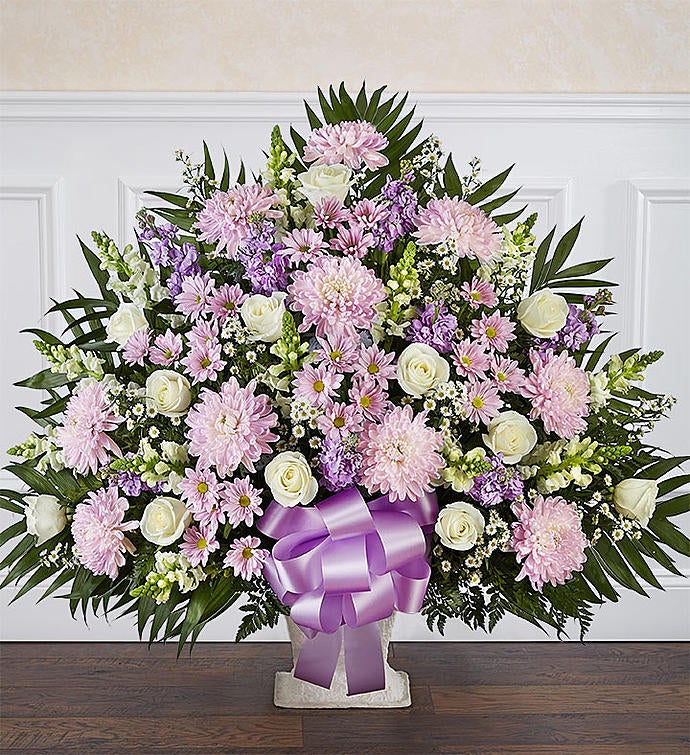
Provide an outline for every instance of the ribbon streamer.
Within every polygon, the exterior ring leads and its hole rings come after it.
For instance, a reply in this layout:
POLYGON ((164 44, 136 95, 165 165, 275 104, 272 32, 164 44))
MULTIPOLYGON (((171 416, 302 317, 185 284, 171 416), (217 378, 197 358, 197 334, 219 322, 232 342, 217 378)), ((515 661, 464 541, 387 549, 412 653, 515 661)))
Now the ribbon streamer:
POLYGON ((273 501, 257 524, 261 532, 277 541, 264 566, 264 575, 280 600, 291 609, 291 617, 304 633, 306 638, 295 666, 295 677, 330 689, 341 647, 344 643, 345 666, 349 695, 385 689, 384 663, 377 621, 389 617, 395 610, 416 614, 421 608, 431 572, 426 557, 426 536, 436 521, 438 506, 435 494, 429 494, 416 501, 404 500, 392 504, 386 495, 367 503, 357 488, 350 487, 312 507, 286 508, 273 501))

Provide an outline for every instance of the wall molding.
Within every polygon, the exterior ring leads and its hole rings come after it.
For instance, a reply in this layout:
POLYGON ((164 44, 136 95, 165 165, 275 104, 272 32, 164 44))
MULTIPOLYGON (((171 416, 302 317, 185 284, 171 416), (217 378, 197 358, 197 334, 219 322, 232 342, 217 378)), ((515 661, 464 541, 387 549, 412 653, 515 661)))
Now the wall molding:
POLYGON ((117 200, 118 244, 121 248, 128 243, 134 243, 134 234, 135 216, 138 211, 147 206, 160 205, 162 201, 146 195, 146 191, 160 191, 174 193, 179 193, 182 187, 179 178, 170 176, 160 177, 121 177, 117 178, 117 200))
MULTIPOLYGON (((118 92, 0 92, 0 120, 7 122, 58 121, 131 121, 136 122, 199 121, 250 122, 305 121, 302 99, 315 104, 314 93, 118 92)), ((511 121, 580 122, 686 122, 690 120, 690 96, 683 94, 642 95, 548 94, 412 94, 410 100, 418 104, 427 122, 470 121, 492 122, 511 121)))

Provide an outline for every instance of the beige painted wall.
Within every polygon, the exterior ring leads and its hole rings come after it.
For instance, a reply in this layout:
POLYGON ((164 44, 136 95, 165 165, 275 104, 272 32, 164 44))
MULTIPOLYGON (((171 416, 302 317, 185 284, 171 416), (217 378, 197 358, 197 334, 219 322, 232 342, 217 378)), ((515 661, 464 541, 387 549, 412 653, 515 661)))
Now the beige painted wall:
POLYGON ((307 91, 316 85, 344 79, 353 85, 365 78, 371 84, 386 82, 394 87, 433 92, 689 92, 690 0, 0 0, 0 90, 307 91))

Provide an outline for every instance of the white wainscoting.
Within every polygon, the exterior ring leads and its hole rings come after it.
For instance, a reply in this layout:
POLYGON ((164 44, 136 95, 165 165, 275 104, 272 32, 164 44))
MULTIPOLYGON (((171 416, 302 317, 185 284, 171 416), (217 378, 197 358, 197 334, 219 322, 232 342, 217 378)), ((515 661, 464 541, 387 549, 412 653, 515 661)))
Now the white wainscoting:
MULTIPOLYGON (((516 162, 509 187, 524 187, 510 208, 526 204, 539 213, 538 234, 541 238, 555 223, 561 234, 583 215, 587 216, 575 254, 576 261, 615 255, 607 275, 619 281, 616 349, 636 344, 666 350, 666 358, 649 372, 650 386, 679 397, 673 418, 655 433, 657 443, 675 453, 688 452, 687 429, 690 424, 690 380, 688 294, 690 287, 690 154, 688 139, 690 100, 687 96, 502 96, 422 95, 414 98, 429 130, 440 137, 460 167, 474 155, 482 156, 485 178, 516 162)), ((104 229, 122 244, 132 239, 133 212, 152 201, 143 193, 148 189, 175 190, 181 185, 173 150, 182 147, 198 158, 203 138, 217 157, 224 145, 237 170, 240 155, 249 169, 259 170, 272 125, 305 127, 300 95, 196 94, 8 93, 0 97, 0 445, 4 450, 29 433, 29 421, 11 407, 32 402, 30 392, 11 385, 42 366, 28 335, 17 335, 20 328, 38 326, 51 297, 64 298, 72 287, 87 293, 93 288, 74 237, 88 238, 91 229, 104 229)), ((650 592, 650 599, 626 593, 618 604, 601 609, 589 637, 595 640, 690 638, 690 588, 684 578, 663 575, 664 592, 650 592)), ((51 598, 35 607, 29 595, 8 609, 11 589, 0 595, 2 640, 129 640, 137 637, 129 619, 117 621, 92 620, 88 628, 70 618, 66 602, 51 598)), ((537 640, 544 636, 522 622, 505 620, 491 637, 452 624, 446 639, 537 640)), ((230 612, 206 628, 204 640, 232 640, 239 612, 230 612)), ((399 619, 396 632, 400 640, 433 640, 419 616, 399 619)), ((282 629, 257 635, 254 639, 287 639, 282 629)), ((680 559, 679 566, 690 576, 690 562, 680 559)), ((0 484, 16 484, 0 471, 0 484)))

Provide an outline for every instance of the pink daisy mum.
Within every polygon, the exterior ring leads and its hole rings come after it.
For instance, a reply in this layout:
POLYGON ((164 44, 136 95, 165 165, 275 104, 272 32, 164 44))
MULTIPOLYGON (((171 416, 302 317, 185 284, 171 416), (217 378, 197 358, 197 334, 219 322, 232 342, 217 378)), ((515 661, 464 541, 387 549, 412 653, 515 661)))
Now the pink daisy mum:
POLYGON ((232 284, 223 283, 213 294, 209 303, 209 307, 211 314, 222 322, 230 315, 236 315, 247 296, 237 284, 232 284))
POLYGON ((196 520, 206 525, 217 526, 219 522, 223 522, 225 517, 221 507, 221 499, 223 487, 213 472, 208 469, 189 469, 185 469, 185 477, 179 482, 180 496, 184 501, 196 520))
POLYGON ((209 306, 211 297, 215 291, 213 279, 207 274, 185 277, 181 285, 181 290, 175 300, 175 306, 178 311, 194 320, 207 311, 209 306))
POLYGON ((458 374, 465 377, 472 377, 483 378, 490 365, 490 357, 485 351, 482 342, 465 339, 454 345, 452 359, 456 367, 458 374))
POLYGON ((301 370, 295 373, 294 386, 294 397, 305 400, 314 407, 324 407, 331 397, 336 394, 343 380, 343 376, 325 366, 314 367, 306 364, 301 370))
POLYGON ((354 335, 355 329, 368 329, 376 313, 375 306, 386 298, 383 285, 373 272, 355 258, 343 258, 323 257, 310 265, 306 271, 294 272, 293 282, 288 289, 293 307, 305 315, 299 331, 305 331, 315 325, 317 337, 344 332, 354 335))
POLYGON ((350 216, 349 210, 344 206, 343 202, 336 197, 326 197, 317 202, 314 208, 314 219, 316 224, 330 229, 335 229, 348 220, 350 216))
POLYGON ((123 419, 115 414, 102 384, 94 381, 83 384, 67 403, 63 424, 58 427, 56 433, 58 445, 63 449, 66 465, 82 474, 90 472, 95 474, 100 466, 107 464, 109 460, 109 451, 121 457, 121 451, 114 441, 106 434, 116 429, 123 419))
POLYGON ((462 298, 469 303, 472 309, 478 309, 480 306, 493 307, 499 302, 493 286, 490 282, 481 280, 475 276, 471 282, 463 282, 460 294, 462 298))
POLYGON ((343 121, 337 124, 328 124, 311 132, 304 150, 304 160, 318 165, 323 164, 330 165, 342 163, 351 168, 359 168, 363 164, 372 171, 388 164, 388 159, 380 152, 388 145, 388 141, 370 122, 359 120, 357 121, 343 121))
POLYGON ((575 572, 581 570, 586 560, 585 550, 587 541, 582 529, 576 506, 560 497, 547 497, 537 496, 532 509, 524 502, 513 504, 512 509, 519 521, 512 524, 513 532, 509 547, 516 552, 518 561, 522 563, 522 568, 516 579, 519 580, 527 576, 535 590, 541 592, 544 584, 548 582, 554 586, 565 583, 575 572))
POLYGON ((317 423, 318 427, 325 436, 333 438, 343 437, 352 432, 358 432, 362 430, 362 418, 360 413, 358 407, 338 402, 328 402, 324 408, 324 413, 317 418, 317 423))
POLYGON ((224 484, 223 510, 227 516, 228 523, 234 526, 243 524, 252 527, 255 518, 264 515, 261 506, 261 491, 252 485, 249 476, 224 484))
POLYGON ((167 366, 172 365, 182 352, 183 344, 181 336, 168 329, 165 334, 161 334, 157 336, 150 350, 150 360, 153 364, 167 366))
POLYGON ((515 324, 507 317, 502 316, 497 312, 490 315, 482 314, 480 319, 473 320, 471 326, 471 334, 489 348, 496 351, 505 352, 508 347, 508 343, 516 338, 514 334, 515 324))
POLYGON ((119 496, 117 486, 88 493, 88 502, 82 502, 76 506, 71 526, 77 558, 83 566, 98 575, 106 575, 114 580, 118 575, 119 569, 125 564, 125 552, 134 553, 134 546, 124 533, 136 529, 139 525, 138 521, 123 522, 124 516, 129 506, 127 499, 119 496))
POLYGON ((476 423, 482 422, 488 425, 492 418, 498 415, 503 404, 502 400, 495 385, 489 381, 484 381, 470 380, 467 385, 466 390, 466 396, 462 404, 463 411, 468 419, 476 423))
POLYGON ((363 199, 351 207, 352 220, 367 230, 371 230, 375 228, 378 222, 386 218, 387 214, 387 209, 379 205, 368 199, 363 199))
POLYGON ((208 321, 206 320, 200 320, 194 324, 187 335, 187 339, 190 345, 195 348, 210 344, 216 343, 219 335, 219 326, 217 320, 208 321))
POLYGON ((219 549, 220 545, 216 537, 216 531, 213 527, 203 526, 198 527, 190 527, 186 529, 183 535, 183 540, 180 544, 179 549, 186 557, 192 566, 207 565, 210 554, 219 549))
POLYGON ((512 392, 519 393, 525 381, 525 372, 519 368, 517 361, 504 357, 494 357, 491 362, 490 372, 497 389, 500 393, 507 392, 512 392))
POLYGON ((309 229, 295 229, 290 233, 283 237, 281 240, 292 263, 296 265, 302 262, 309 262, 321 256, 323 252, 327 250, 328 246, 324 241, 323 233, 309 229))
POLYGON ((210 343, 195 344, 189 353, 181 362, 186 368, 186 372, 193 377, 194 384, 209 380, 214 381, 218 378, 218 374, 225 366, 226 362, 221 359, 221 345, 217 342, 210 343))
POLYGON ((234 540, 228 552, 225 557, 223 564, 224 568, 232 568, 235 576, 241 576, 244 580, 249 580, 255 575, 260 575, 263 570, 263 564, 269 556, 268 550, 260 548, 261 540, 257 537, 248 536, 234 540))
POLYGON ((349 372, 353 370, 353 365, 357 357, 360 341, 358 337, 343 333, 330 335, 327 339, 316 337, 320 347, 315 353, 316 363, 322 363, 330 366, 340 372, 349 372))
POLYGON ((482 210, 456 198, 431 199, 426 208, 419 211, 418 222, 418 230, 414 233, 420 244, 436 244, 444 242, 453 242, 460 257, 476 258, 483 262, 487 262, 500 250, 501 244, 498 226, 482 210))
POLYGON ((349 393, 349 398, 367 420, 378 421, 389 409, 390 403, 380 384, 372 378, 366 378, 362 379, 355 379, 349 393))
POLYGON ((349 228, 341 227, 338 229, 337 236, 330 241, 330 248, 345 255, 351 256, 360 259, 364 257, 369 249, 374 245, 374 237, 369 233, 367 233, 363 227, 359 225, 354 225, 349 228))
POLYGON ((131 365, 137 364, 141 366, 144 364, 144 360, 148 354, 150 339, 148 328, 141 328, 133 333, 127 340, 124 346, 123 353, 123 360, 126 364, 131 365))
POLYGON ((240 244, 246 236, 249 228, 249 222, 252 215, 259 214, 267 218, 281 218, 284 212, 275 208, 280 204, 279 197, 268 188, 257 184, 238 184, 228 192, 216 191, 205 203, 204 207, 197 217, 196 228, 200 230, 199 240, 216 244, 216 252, 225 251, 230 258, 234 257, 240 244))
POLYGON ((438 451, 443 447, 443 435, 426 425, 426 411, 415 416, 410 406, 394 408, 379 424, 369 423, 361 436, 358 449, 362 454, 362 483, 370 493, 380 492, 389 496, 391 502, 404 499, 417 500, 425 493, 432 490, 432 483, 445 463, 438 451))
POLYGON ((354 366, 357 376, 367 378, 371 378, 379 382, 384 389, 388 387, 388 381, 394 379, 396 375, 395 354, 386 352, 375 345, 361 348, 354 366))
POLYGON ((555 357, 550 349, 541 355, 533 349, 530 354, 533 371, 528 375, 522 388, 522 395, 530 399, 532 406, 530 417, 541 419, 547 432, 554 432, 562 438, 569 439, 586 429, 585 417, 589 414, 590 388, 586 372, 578 367, 573 359, 565 351, 555 357))
POLYGON ((187 415, 186 422, 189 427, 190 453, 198 457, 201 467, 215 466, 221 476, 229 475, 242 463, 251 472, 255 471, 254 463, 265 453, 270 453, 270 444, 279 438, 271 430, 278 422, 278 416, 272 412, 269 400, 264 394, 254 395, 255 382, 251 381, 246 387, 241 387, 235 378, 231 378, 222 385, 219 392, 202 389, 200 399, 187 415))

